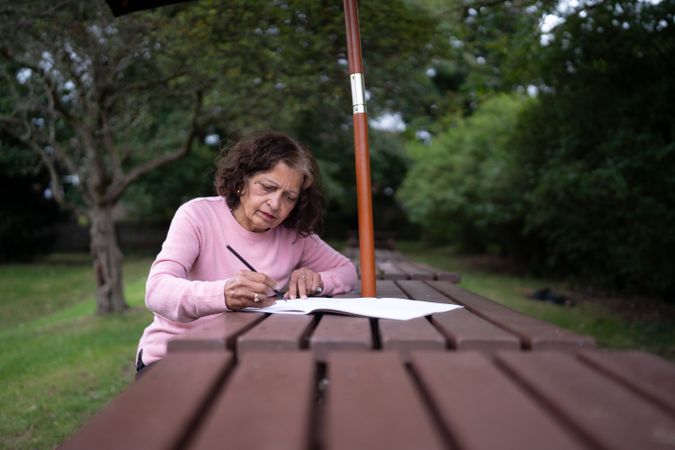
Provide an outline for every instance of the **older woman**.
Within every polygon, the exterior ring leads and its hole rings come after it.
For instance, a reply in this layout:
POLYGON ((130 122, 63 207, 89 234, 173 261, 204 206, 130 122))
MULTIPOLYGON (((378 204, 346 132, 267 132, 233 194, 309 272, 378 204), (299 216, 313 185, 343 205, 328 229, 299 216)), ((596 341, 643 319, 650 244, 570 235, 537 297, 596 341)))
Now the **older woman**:
POLYGON ((319 173, 317 165, 310 151, 288 136, 278 133, 263 133, 244 138, 232 147, 218 163, 215 184, 219 196, 194 199, 182 205, 176 212, 161 251, 152 265, 146 287, 146 305, 154 314, 154 320, 145 330, 138 347, 137 371, 165 356, 167 340, 226 311, 235 311, 244 307, 263 307, 275 302, 274 291, 283 290, 285 297, 296 298, 319 293, 327 295, 351 291, 356 285, 357 277, 354 265, 314 234, 321 221, 323 199, 318 183, 319 173), (257 270, 248 270, 242 259, 257 270))

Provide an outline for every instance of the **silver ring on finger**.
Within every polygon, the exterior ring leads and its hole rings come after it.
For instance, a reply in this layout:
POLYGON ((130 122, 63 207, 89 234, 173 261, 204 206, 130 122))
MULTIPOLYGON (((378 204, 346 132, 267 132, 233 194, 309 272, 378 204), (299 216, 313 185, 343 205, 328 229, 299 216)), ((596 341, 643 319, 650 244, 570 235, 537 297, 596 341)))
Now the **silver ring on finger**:
POLYGON ((254 294, 254 299, 253 299, 255 303, 259 303, 261 301, 257 292, 255 293, 254 294))

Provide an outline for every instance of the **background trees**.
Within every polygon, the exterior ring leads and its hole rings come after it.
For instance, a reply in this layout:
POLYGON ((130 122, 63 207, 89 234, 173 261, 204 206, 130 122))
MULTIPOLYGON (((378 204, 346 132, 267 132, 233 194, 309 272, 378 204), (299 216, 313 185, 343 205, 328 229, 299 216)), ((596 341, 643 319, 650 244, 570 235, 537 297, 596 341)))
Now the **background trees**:
POLYGON ((191 77, 189 86, 185 78, 190 68, 188 55, 173 52, 166 34, 161 32, 159 14, 144 19, 112 23, 104 5, 95 4, 33 2, 8 6, 3 11, 0 50, 3 76, 10 95, 3 98, 0 121, 4 134, 35 153, 50 175, 50 193, 59 204, 87 218, 89 223, 98 313, 125 310, 120 271, 122 256, 116 241, 113 211, 127 187, 144 174, 189 152, 198 128, 197 121, 201 112, 204 82, 191 77), (64 174, 70 177, 73 192, 67 192, 63 186, 64 174))
POLYGON ((465 15, 460 30, 466 38, 455 46, 469 50, 469 61, 480 61, 481 70, 472 69, 456 91, 468 93, 465 111, 450 115, 429 146, 412 145, 414 163, 399 194, 411 215, 432 237, 457 244, 461 248, 498 250, 525 262, 533 272, 577 277, 582 282, 617 290, 655 294, 669 299, 675 290, 675 265, 668 256, 675 250, 675 185, 675 101, 672 78, 675 47, 674 2, 617 1, 583 2, 577 5, 536 3, 521 5, 508 3, 477 7, 465 15), (493 96, 500 91, 528 92, 533 99, 508 106, 507 97, 493 96), (510 14, 515 7, 524 14, 516 18, 510 14))
POLYGON ((675 29, 673 25, 674 3, 665 1, 657 4, 635 1, 607 1, 600 4, 574 9, 555 30, 552 40, 542 48, 537 66, 545 87, 537 103, 521 121, 517 148, 527 177, 533 180, 526 194, 530 209, 525 230, 540 237, 546 257, 544 263, 558 271, 575 274, 592 283, 620 289, 652 292, 665 297, 675 292, 675 263, 669 256, 675 249, 675 96, 672 74, 675 70, 675 29))
POLYGON ((418 143, 410 146, 409 151, 413 161, 398 196, 411 220, 423 225, 428 238, 441 241, 455 242, 460 250, 471 252, 485 252, 490 246, 501 245, 503 253, 517 248, 511 240, 523 227, 524 199, 517 197, 521 194, 517 156, 513 151, 513 132, 521 112, 534 101, 518 94, 500 94, 485 102, 469 117, 456 119, 451 127, 434 137, 430 144, 418 143))
MULTIPOLYGON (((667 295, 673 290, 671 253, 674 249, 673 80, 673 1, 611 0, 570 4, 543 0, 528 2, 449 2, 433 0, 402 1, 361 3, 360 8, 370 119, 398 118, 399 131, 371 129, 376 226, 381 230, 411 231, 399 210, 401 203, 425 237, 458 244, 459 249, 497 252, 517 258, 536 272, 550 272, 611 288, 667 295)), ((56 200, 74 210, 90 223, 101 305, 116 297, 116 306, 101 306, 101 311, 124 309, 116 269, 120 256, 113 239, 116 217, 168 220, 177 206, 189 197, 211 194, 211 167, 220 146, 253 129, 272 128, 291 133, 310 145, 317 154, 328 199, 328 232, 339 238, 356 225, 350 104, 343 17, 339 2, 302 0, 274 2, 205 0, 112 19, 102 1, 85 6, 71 1, 14 3, 0 7, 0 68, 3 75, 0 99, 0 130, 3 150, 31 151, 40 158, 40 169, 21 173, 48 175, 48 188, 56 200)))
MULTIPOLYGON (((115 224, 124 193, 136 184, 124 201, 126 209, 139 214, 152 210, 159 216, 175 209, 187 195, 210 195, 210 170, 218 143, 257 128, 271 128, 290 132, 312 145, 322 166, 332 211, 345 218, 352 204, 353 157, 349 128, 351 116, 343 16, 339 2, 298 0, 285 2, 251 1, 207 1, 137 13, 114 20, 103 1, 84 4, 75 1, 11 3, 0 8, 0 68, 4 93, 0 100, 0 127, 4 147, 15 144, 35 154, 49 174, 49 191, 57 202, 89 223, 99 313, 120 311, 126 308, 121 283, 121 254, 116 241, 115 224), (168 165, 189 154, 194 146, 198 148, 187 165, 168 165), (165 172, 154 177, 141 178, 165 165, 165 172)), ((375 113, 400 106, 399 94, 407 89, 406 74, 416 67, 421 70, 433 47, 435 21, 423 12, 401 1, 388 3, 386 14, 379 5, 363 6, 364 38, 372 50, 367 53, 366 64, 373 64, 372 76, 389 75, 371 86, 375 113), (406 24, 394 38, 398 23, 406 24), (400 74, 401 84, 391 82, 400 74)), ((383 160, 396 153, 387 149, 379 158, 383 160)))

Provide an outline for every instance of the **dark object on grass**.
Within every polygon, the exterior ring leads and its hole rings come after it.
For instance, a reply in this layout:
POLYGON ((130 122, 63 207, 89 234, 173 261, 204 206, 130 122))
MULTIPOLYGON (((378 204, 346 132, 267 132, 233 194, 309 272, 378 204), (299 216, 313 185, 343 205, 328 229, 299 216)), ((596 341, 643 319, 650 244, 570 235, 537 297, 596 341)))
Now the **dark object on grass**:
POLYGON ((576 303, 574 300, 569 298, 564 295, 557 293, 550 289, 551 288, 545 287, 547 288, 537 289, 525 295, 530 298, 546 302, 560 305, 570 307, 575 305, 576 303))

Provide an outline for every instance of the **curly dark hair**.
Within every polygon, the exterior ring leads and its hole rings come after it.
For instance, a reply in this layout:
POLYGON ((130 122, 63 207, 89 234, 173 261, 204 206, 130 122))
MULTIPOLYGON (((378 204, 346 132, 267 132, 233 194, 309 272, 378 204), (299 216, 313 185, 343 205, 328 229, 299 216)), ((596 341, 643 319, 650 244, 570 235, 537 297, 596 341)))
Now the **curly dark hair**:
POLYGON ((243 189, 247 180, 256 174, 273 169, 281 161, 291 168, 304 173, 304 181, 296 204, 289 215, 281 224, 287 228, 293 229, 302 237, 321 232, 323 223, 323 213, 324 199, 320 184, 320 172, 315 159, 309 149, 287 135, 277 132, 260 132, 242 138, 229 148, 224 148, 221 156, 216 164, 216 171, 214 183, 217 193, 225 199, 229 207, 233 210, 240 204, 239 191, 243 189))

